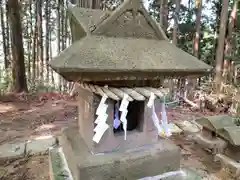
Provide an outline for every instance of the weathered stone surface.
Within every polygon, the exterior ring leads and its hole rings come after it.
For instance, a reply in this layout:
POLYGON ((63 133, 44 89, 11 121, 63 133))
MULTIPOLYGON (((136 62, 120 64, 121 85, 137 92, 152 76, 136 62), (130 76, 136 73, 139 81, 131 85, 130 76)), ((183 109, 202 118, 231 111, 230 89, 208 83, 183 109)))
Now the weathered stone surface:
POLYGON ((202 134, 197 134, 195 140, 202 148, 209 149, 211 150, 213 154, 222 153, 223 153, 227 146, 227 142, 222 139, 217 137, 209 138, 205 137, 204 134, 200 133, 202 134))
POLYGON ((230 157, 223 155, 225 154, 217 154, 215 158, 216 161, 220 161, 222 166, 222 168, 224 168, 228 170, 230 174, 236 178, 239 178, 240 176, 240 163, 236 162, 234 159, 228 158, 230 157))
POLYGON ((175 134, 179 134, 183 132, 183 130, 179 128, 176 124, 172 123, 169 123, 169 128, 172 134, 174 135, 175 134))
POLYGON ((181 172, 175 175, 171 175, 171 171, 170 173, 166 173, 156 176, 152 177, 148 177, 140 179, 141 180, 160 180, 158 179, 165 180, 200 180, 202 179, 200 175, 199 175, 194 171, 193 170, 184 168, 185 169, 181 169, 181 172))
POLYGON ((154 21, 145 8, 141 1, 126 0, 111 13, 98 10, 91 10, 83 8, 74 7, 69 9, 71 28, 74 44, 69 47, 52 61, 50 62, 50 66, 57 72, 69 80, 78 81, 76 80, 87 81, 107 81, 107 79, 124 80, 132 78, 145 80, 159 77, 162 75, 178 76, 182 75, 187 76, 190 74, 197 75, 201 75, 210 72, 211 67, 193 56, 185 52, 168 42, 168 38, 160 26, 154 21), (182 61, 177 61, 182 58, 182 61))
POLYGON ((111 179, 121 180, 124 179, 139 179, 145 177, 151 176, 155 176, 162 173, 170 171, 177 171, 180 167, 180 149, 176 146, 168 141, 164 139, 160 139, 158 143, 151 146, 141 147, 130 150, 124 153, 117 152, 111 153, 107 153, 103 155, 95 155, 91 154, 87 148, 84 142, 76 130, 72 129, 68 129, 64 131, 63 135, 60 139, 60 143, 63 147, 63 151, 73 176, 75 180, 82 179, 102 180, 111 179))
POLYGON ((56 138, 54 137, 48 137, 50 138, 43 139, 33 140, 28 143, 27 144, 26 152, 28 152, 32 154, 43 153, 44 153, 51 147, 55 144, 56 140, 56 138))
POLYGON ((59 148, 54 148, 49 151, 49 171, 50 179, 53 180, 73 180, 71 174, 70 175, 68 171, 66 171, 64 161, 62 157, 60 151, 59 153, 59 148))
POLYGON ((3 158, 14 158, 20 156, 24 154, 25 147, 25 143, 23 141, 22 143, 10 144, 4 144, 0 146, 0 159, 3 158))
POLYGON ((225 127, 231 127, 236 126, 235 123, 234 119, 230 116, 226 115, 217 115, 215 116, 209 116, 203 117, 196 119, 196 122, 205 128, 215 132, 220 131, 225 127))
POLYGON ((184 132, 185 133, 196 133, 200 132, 200 131, 199 127, 195 124, 194 124, 189 121, 180 121, 176 123, 184 132))

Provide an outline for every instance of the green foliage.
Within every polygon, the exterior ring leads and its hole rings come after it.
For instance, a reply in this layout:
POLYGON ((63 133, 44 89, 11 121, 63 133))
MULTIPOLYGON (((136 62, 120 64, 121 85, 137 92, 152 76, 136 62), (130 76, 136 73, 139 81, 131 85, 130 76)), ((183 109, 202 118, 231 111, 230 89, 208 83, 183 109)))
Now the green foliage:
POLYGON ((236 117, 235 119, 234 117, 235 124, 238 126, 240 126, 240 117, 236 117))

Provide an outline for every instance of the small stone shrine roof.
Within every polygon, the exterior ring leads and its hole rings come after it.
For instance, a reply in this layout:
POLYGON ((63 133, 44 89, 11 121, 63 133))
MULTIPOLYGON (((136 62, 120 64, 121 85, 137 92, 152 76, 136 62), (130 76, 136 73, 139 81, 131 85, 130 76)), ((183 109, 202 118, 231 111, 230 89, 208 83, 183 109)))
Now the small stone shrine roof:
POLYGON ((150 16, 140 0, 125 0, 117 9, 112 12, 98 10, 94 10, 75 7, 69 9, 71 28, 73 39, 73 44, 62 52, 50 62, 50 66, 58 73, 69 80, 77 81, 103 81, 107 78, 112 78, 115 80, 123 79, 127 80, 130 76, 140 79, 151 79, 162 76, 178 76, 201 75, 210 71, 211 67, 193 56, 183 51, 170 43, 161 27, 157 25, 155 21, 150 16))

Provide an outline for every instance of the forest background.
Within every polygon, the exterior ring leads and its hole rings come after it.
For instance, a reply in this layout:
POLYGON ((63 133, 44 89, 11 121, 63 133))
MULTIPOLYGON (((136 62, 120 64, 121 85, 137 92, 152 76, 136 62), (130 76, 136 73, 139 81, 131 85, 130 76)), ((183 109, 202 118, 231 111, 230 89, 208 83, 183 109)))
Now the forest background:
MULTIPOLYGON (((96 9, 107 9, 112 10, 118 6, 121 2, 120 0, 110 0, 106 1, 96 0, 45 0, 0 0, 0 31, 1 35, 0 42, 0 94, 10 92, 18 93, 25 92, 54 91, 68 91, 72 87, 71 83, 67 82, 59 76, 48 66, 48 62, 71 44, 71 37, 67 15, 67 7, 76 4, 81 7, 96 9)), ((220 84, 222 82, 230 84, 238 85, 237 81, 238 77, 237 75, 240 53, 240 13, 238 9, 239 2, 235 0, 150 0, 145 0, 144 4, 152 16, 157 22, 163 28, 171 42, 180 48, 214 67, 214 70, 210 77, 220 84)))

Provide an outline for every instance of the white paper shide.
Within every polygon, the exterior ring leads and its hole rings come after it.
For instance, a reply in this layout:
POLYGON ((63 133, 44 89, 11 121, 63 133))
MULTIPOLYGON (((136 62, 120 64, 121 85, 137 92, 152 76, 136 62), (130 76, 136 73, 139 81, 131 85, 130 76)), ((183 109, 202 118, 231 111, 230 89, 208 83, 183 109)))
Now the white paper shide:
POLYGON ((126 141, 127 131, 127 120, 126 118, 128 111, 127 109, 129 104, 128 97, 129 97, 128 94, 124 94, 124 96, 120 106, 119 111, 121 111, 121 115, 120 120, 123 124, 123 129, 125 134, 124 138, 126 141))
POLYGON ((171 134, 170 130, 168 126, 168 123, 166 111, 165 103, 162 103, 162 111, 161 113, 162 117, 161 121, 161 125, 160 126, 160 122, 157 115, 155 111, 155 107, 154 102, 156 98, 157 97, 153 94, 155 93, 151 93, 151 95, 148 102, 147 106, 150 108, 152 108, 152 118, 154 125, 155 126, 157 130, 159 135, 168 137, 172 135, 171 134))
POLYGON ((94 142, 99 143, 99 142, 101 139, 106 130, 109 128, 109 125, 106 123, 108 116, 106 113, 108 105, 106 104, 105 103, 108 97, 104 94, 97 109, 96 114, 98 116, 94 123, 97 124, 95 128, 94 129, 95 135, 94 133, 93 140, 94 142))

